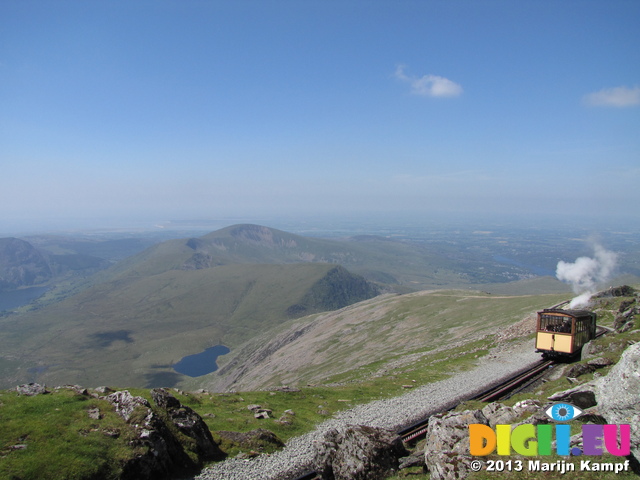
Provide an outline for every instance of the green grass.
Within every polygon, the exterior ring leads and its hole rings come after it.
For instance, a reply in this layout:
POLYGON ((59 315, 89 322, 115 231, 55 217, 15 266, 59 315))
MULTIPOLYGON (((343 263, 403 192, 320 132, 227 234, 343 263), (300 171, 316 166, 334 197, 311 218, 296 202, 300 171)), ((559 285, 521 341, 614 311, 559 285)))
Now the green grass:
MULTIPOLYGON (((426 346, 411 351, 411 361, 404 361, 401 354, 362 365, 356 369, 331 376, 321 385, 300 387, 300 391, 256 391, 218 394, 171 392, 184 404, 189 406, 201 415, 216 438, 221 438, 215 433, 222 430, 243 432, 263 428, 272 431, 283 441, 310 431, 318 424, 340 411, 369 401, 393 397, 407 392, 405 385, 419 386, 443 379, 455 372, 470 369, 493 345, 493 339, 488 337, 445 349, 426 346), (256 419, 248 407, 252 403, 273 411, 270 419, 256 419), (287 409, 295 413, 284 417, 285 423, 279 420, 287 409)), ((29 480, 42 478, 59 479, 116 479, 123 463, 137 453, 128 443, 134 438, 132 428, 113 412, 111 405, 105 401, 75 394, 72 390, 61 389, 50 394, 33 397, 18 396, 15 391, 0 391, 0 478, 29 480), (89 418, 87 410, 98 407, 104 418, 95 421, 89 418), (118 432, 117 438, 106 433, 118 432)), ((604 355, 616 360, 628 344, 640 341, 640 333, 627 332, 622 334, 603 337, 595 341, 604 355)), ((573 386, 565 377, 544 383, 535 392, 517 395, 503 403, 511 405, 522 399, 536 398, 544 403, 549 395, 573 386)), ((488 478, 523 479, 540 478, 540 474, 531 475, 527 472, 493 473, 481 472, 469 478, 473 480, 488 478)), ((602 300, 598 307, 604 323, 612 323, 613 317, 605 312, 616 311, 623 298, 602 300)), ((428 478, 419 467, 398 473, 391 479, 428 478)), ((232 456, 247 450, 228 442, 221 442, 226 453, 232 456)), ((548 474, 545 478, 584 478, 570 472, 564 475, 548 474)), ((149 389, 129 389, 132 394, 150 398, 149 389)), ((458 409, 481 408, 480 402, 467 402, 458 409)), ((396 319, 410 313, 414 305, 396 314, 396 319)), ((446 293, 450 300, 459 304, 460 297, 446 293)), ((594 374, 580 376, 579 381, 589 381, 594 374)), ((189 449, 189 439, 182 437, 181 441, 189 449)), ((608 367, 598 371, 597 375, 607 374, 608 367)), ((614 477, 605 473, 597 477, 607 479, 614 477)), ((554 457, 545 457, 543 461, 555 461, 554 457)), ((620 474, 615 478, 627 478, 628 474, 620 474)), ((579 419, 573 425, 578 428, 579 419)))
POLYGON ((131 430, 113 410, 108 402, 79 395, 72 391, 64 389, 50 394, 31 397, 20 396, 15 392, 5 391, 0 394, 0 478, 28 480, 33 479, 114 479, 118 477, 123 462, 137 453, 127 444, 133 439, 131 430), (99 408, 104 417, 99 420, 92 420, 87 413, 90 408, 99 408), (106 434, 118 433, 118 439, 106 434))

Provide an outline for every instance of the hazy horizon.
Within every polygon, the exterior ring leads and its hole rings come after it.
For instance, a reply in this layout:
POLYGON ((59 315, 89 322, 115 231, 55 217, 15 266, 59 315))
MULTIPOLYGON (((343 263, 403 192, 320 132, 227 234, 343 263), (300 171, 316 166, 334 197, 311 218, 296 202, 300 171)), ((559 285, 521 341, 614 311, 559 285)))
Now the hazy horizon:
POLYGON ((91 228, 140 228, 171 221, 242 219, 265 224, 269 218, 372 217, 518 219, 522 222, 579 218, 586 228, 615 218, 637 220, 640 201, 640 96, 639 3, 634 1, 455 2, 273 1, 56 1, 27 0, 0 4, 0 233, 91 228))

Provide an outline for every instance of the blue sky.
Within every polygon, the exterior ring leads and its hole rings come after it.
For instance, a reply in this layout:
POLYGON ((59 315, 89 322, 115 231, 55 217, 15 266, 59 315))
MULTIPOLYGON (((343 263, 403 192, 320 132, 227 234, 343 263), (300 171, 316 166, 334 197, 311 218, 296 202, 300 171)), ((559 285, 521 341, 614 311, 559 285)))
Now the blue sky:
POLYGON ((638 217, 640 190, 640 4, 637 0, 431 1, 376 0, 206 1, 52 1, 7 0, 0 3, 0 223, 41 222, 157 222, 176 219, 274 215, 430 213, 516 215, 550 214, 599 216, 614 213, 638 217))

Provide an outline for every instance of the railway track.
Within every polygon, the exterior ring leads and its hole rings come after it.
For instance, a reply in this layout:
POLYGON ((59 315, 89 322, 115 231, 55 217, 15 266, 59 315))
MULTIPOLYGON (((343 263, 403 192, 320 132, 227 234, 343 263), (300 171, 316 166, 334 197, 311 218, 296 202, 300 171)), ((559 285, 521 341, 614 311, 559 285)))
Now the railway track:
MULTIPOLYGON (((528 369, 523 371, 508 379, 500 383, 489 388, 477 395, 468 399, 485 402, 491 402, 505 399, 516 393, 520 392, 538 380, 557 363, 552 360, 541 360, 539 363, 528 369)), ((425 435, 427 430, 429 417, 402 429, 397 432, 402 438, 405 443, 412 442, 425 435)), ((600 337, 608 331, 608 330, 599 326, 595 338, 600 337)), ((559 305, 569 302, 564 302, 559 305)))
MULTIPOLYGON (((489 388, 477 395, 466 399, 486 402, 491 402, 507 398, 518 391, 522 390, 545 374, 554 363, 553 361, 545 360, 526 370, 521 372, 510 378, 500 383, 489 388)), ((428 427, 429 417, 402 429, 397 432, 402 438, 405 443, 412 442, 424 436, 428 427)))
MULTIPOLYGON (((557 361, 549 360, 541 360, 538 364, 515 375, 505 381, 491 387, 473 397, 468 398, 464 401, 473 400, 484 402, 491 402, 508 398, 512 395, 523 390, 533 383, 537 381, 555 365, 557 361)), ((413 442, 426 435, 428 427, 429 417, 397 431, 397 433, 402 439, 404 443, 413 442)), ((319 480, 321 477, 318 472, 310 470, 292 480, 319 480)), ((594 338, 597 338, 608 332, 606 328, 599 326, 594 338)), ((564 301, 550 308, 558 308, 569 303, 569 301, 564 301)), ((447 411, 453 410, 458 404, 451 406, 447 411)))

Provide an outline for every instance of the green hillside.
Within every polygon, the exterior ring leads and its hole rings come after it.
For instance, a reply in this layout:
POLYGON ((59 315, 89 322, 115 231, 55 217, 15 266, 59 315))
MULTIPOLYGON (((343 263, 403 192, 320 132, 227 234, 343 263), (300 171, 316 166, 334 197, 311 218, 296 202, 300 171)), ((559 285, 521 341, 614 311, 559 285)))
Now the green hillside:
POLYGON ((120 262, 114 267, 95 277, 103 281, 130 276, 145 276, 158 274, 172 269, 183 270, 195 270, 233 264, 247 264, 329 263, 342 265, 350 271, 398 292, 416 291, 431 288, 450 288, 474 284, 512 281, 524 272, 518 267, 497 264, 488 257, 461 254, 454 248, 437 248, 375 236, 358 236, 345 239, 324 239, 302 236, 259 225, 244 224, 227 227, 197 238, 170 240, 156 245, 120 262))
MULTIPOLYGON (((46 300, 26 311, 0 318, 0 388, 31 380, 53 384, 76 383, 91 386, 106 384, 134 386, 181 386, 188 378, 173 371, 172 366, 183 357, 222 343, 232 349, 231 358, 240 345, 293 318, 341 308, 374 296, 380 291, 405 293, 430 288, 457 288, 480 284, 491 285, 522 276, 519 267, 496 264, 490 257, 474 254, 460 255, 453 246, 434 251, 427 246, 376 236, 360 236, 338 240, 305 237, 262 226, 245 224, 231 226, 199 237, 170 240, 152 246, 98 273, 58 295, 55 290, 45 296, 46 300)), ((536 291, 553 291, 546 286, 536 291)))
POLYGON ((375 295, 377 291, 360 277, 356 277, 339 266, 317 263, 301 263, 284 265, 254 264, 237 264, 197 270, 169 270, 155 275, 141 276, 127 275, 92 287, 74 296, 39 311, 4 319, 0 342, 0 376, 5 387, 32 380, 54 384, 76 383, 85 385, 112 384, 135 386, 172 386, 183 378, 170 367, 184 356, 197 353, 213 345, 224 344, 232 348, 255 335, 302 312, 307 313, 340 307, 375 295), (341 292, 343 303, 334 303, 336 290, 341 292))

